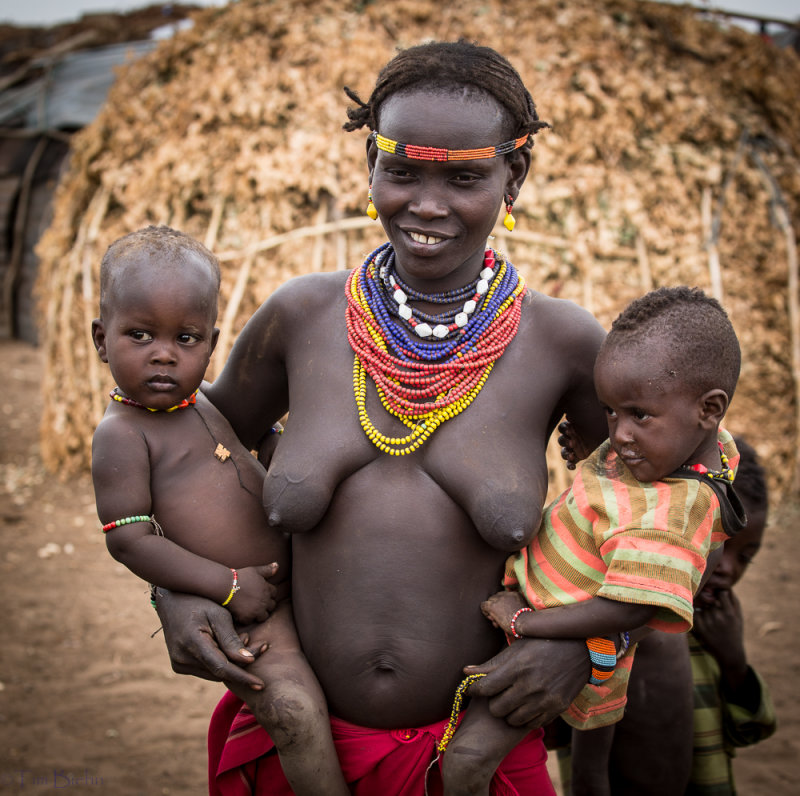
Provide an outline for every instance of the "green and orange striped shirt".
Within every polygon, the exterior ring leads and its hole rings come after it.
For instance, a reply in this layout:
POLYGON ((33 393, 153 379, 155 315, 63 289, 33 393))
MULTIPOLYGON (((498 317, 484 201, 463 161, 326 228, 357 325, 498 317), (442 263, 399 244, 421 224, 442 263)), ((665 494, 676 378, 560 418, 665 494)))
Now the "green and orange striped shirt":
MULTIPOLYGON (((744 520, 729 504, 726 486, 692 474, 675 474, 653 483, 638 482, 606 441, 580 464, 571 487, 546 508, 538 534, 527 548, 507 559, 504 586, 521 591, 531 607, 537 610, 584 601, 598 596, 623 602, 653 605, 658 609, 649 625, 655 629, 670 632, 684 632, 692 628, 694 595, 698 589, 709 553, 734 531, 724 528, 723 518, 734 517, 739 528, 744 520)), ((619 721, 626 701, 627 682, 633 659, 633 648, 621 659, 613 676, 601 686, 586 686, 563 718, 573 726, 586 729, 619 721)), ((718 438, 734 472, 740 458, 731 434, 721 429, 718 438)))

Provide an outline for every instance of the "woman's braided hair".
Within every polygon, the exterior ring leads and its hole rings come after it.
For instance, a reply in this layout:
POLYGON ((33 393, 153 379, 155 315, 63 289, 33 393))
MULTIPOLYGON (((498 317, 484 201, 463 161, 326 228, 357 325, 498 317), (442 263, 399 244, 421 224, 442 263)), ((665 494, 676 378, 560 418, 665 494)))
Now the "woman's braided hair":
MULTIPOLYGON (((400 52, 381 70, 369 100, 365 103, 348 87, 343 88, 348 97, 358 104, 356 108, 347 108, 348 122, 342 126, 349 132, 365 127, 376 131, 381 106, 389 97, 414 90, 445 91, 463 87, 471 87, 492 97, 503 107, 513 128, 508 137, 519 138, 527 133, 532 135, 551 125, 539 119, 533 99, 524 85, 520 76, 508 60, 491 48, 460 40, 456 42, 433 42, 408 48, 400 52)), ((534 145, 531 137, 527 146, 534 145)))

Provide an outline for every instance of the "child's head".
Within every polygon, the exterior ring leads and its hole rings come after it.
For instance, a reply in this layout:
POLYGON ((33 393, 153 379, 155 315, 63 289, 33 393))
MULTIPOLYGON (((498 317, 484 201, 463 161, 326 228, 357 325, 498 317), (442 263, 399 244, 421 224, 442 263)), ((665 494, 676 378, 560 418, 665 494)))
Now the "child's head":
POLYGON ((101 359, 109 364, 113 377, 123 394, 153 409, 166 409, 177 404, 196 390, 202 380, 219 333, 215 326, 220 276, 218 259, 201 244, 189 236, 167 227, 150 226, 119 239, 109 247, 101 263, 100 292, 100 317, 92 323, 93 339, 101 359))
POLYGON ((717 431, 735 390, 740 368, 740 350, 738 340, 726 313, 717 301, 696 288, 681 286, 659 288, 632 302, 615 321, 598 355, 595 367, 595 383, 600 401, 606 407, 611 445, 638 480, 648 482, 661 479, 684 464, 703 463, 704 457, 713 460, 717 450, 717 431))
POLYGON ((768 508, 768 493, 765 472, 753 448, 743 439, 734 437, 740 456, 740 460, 734 484, 735 489, 743 504, 747 515, 747 524, 738 534, 725 542, 722 556, 718 565, 711 574, 703 589, 695 598, 695 603, 701 607, 712 605, 718 592, 730 589, 739 581, 760 548, 761 542, 766 525, 768 508))

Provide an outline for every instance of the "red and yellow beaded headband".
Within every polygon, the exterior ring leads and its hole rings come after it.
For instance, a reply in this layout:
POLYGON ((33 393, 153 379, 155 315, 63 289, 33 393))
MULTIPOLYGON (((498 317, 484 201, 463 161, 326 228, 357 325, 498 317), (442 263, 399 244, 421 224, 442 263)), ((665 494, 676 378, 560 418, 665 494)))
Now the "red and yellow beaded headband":
POLYGON ((380 150, 393 154, 412 159, 431 161, 463 161, 497 157, 511 152, 523 146, 528 140, 529 134, 496 146, 464 150, 450 150, 442 148, 419 146, 397 142, 387 138, 374 131, 372 136, 380 150))

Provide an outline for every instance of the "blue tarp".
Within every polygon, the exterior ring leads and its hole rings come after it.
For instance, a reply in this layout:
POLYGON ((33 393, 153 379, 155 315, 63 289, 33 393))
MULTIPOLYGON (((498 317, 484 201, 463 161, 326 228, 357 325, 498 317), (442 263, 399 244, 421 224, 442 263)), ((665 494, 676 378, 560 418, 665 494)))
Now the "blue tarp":
POLYGON ((95 118, 116 78, 115 67, 136 59, 154 48, 158 43, 152 39, 81 51, 65 55, 46 68, 42 76, 21 86, 9 89, 0 94, 0 126, 23 126, 29 129, 71 129, 84 127, 95 118))

